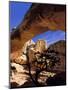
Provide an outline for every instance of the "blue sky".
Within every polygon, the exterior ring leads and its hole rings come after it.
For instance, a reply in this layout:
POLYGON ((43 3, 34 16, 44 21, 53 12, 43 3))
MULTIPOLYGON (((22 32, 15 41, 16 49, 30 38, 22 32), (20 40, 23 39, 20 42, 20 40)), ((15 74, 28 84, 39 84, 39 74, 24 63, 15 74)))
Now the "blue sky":
POLYGON ((41 39, 46 41, 48 46, 56 42, 61 40, 65 40, 65 32, 60 30, 52 31, 49 30, 49 31, 43 33, 38 35, 32 39, 35 43, 38 39, 41 39))
POLYGON ((26 13, 29 9, 32 3, 28 3, 22 2, 23 3, 19 2, 10 1, 9 4, 9 13, 10 23, 9 21, 10 25, 10 32, 11 30, 11 29, 18 26, 24 18, 24 17, 26 13))
MULTIPOLYGON (((11 2, 9 3, 10 9, 10 13, 9 11, 10 15, 9 17, 10 19, 10 32, 11 30, 11 29, 18 26, 24 18, 25 15, 29 9, 32 4, 32 3, 18 2, 9 1, 11 2)), ((33 38, 34 43, 35 42, 39 39, 42 39, 47 41, 48 47, 51 43, 52 44, 60 40, 65 40, 65 32, 60 30, 54 31, 50 31, 49 29, 49 31, 36 36, 36 37, 33 38)), ((59 29, 59 28, 58 27, 58 29, 59 29)))

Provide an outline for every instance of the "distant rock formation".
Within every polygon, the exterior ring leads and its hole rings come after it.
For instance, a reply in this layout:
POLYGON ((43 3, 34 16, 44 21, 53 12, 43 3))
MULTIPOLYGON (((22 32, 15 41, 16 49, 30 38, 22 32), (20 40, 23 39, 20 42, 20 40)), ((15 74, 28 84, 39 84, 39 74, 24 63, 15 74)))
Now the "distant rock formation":
POLYGON ((43 53, 44 50, 47 50, 47 45, 45 41, 43 40, 38 40, 36 43, 35 48, 35 52, 43 53))

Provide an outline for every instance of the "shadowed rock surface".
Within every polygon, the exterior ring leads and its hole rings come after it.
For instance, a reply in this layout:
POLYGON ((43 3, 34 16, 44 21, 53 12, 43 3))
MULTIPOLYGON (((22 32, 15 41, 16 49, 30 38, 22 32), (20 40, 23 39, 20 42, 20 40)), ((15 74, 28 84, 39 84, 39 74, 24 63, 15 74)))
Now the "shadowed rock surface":
POLYGON ((58 74, 53 77, 49 77, 46 82, 47 84, 47 86, 55 86, 59 85, 57 86, 62 85, 66 85, 66 76, 65 72, 62 72, 58 74))
POLYGON ((56 65, 53 69, 54 70, 58 71, 57 70, 60 72, 65 72, 66 64, 66 41, 62 40, 60 41, 59 41, 55 43, 48 48, 48 51, 54 52, 53 51, 57 52, 57 56, 58 55, 60 59, 60 63, 56 65))

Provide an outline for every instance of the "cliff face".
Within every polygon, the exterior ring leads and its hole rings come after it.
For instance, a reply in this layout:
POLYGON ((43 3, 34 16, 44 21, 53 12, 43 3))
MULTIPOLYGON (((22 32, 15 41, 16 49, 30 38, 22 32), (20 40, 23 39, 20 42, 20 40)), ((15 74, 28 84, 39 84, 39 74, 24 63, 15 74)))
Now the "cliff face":
POLYGON ((53 50, 58 53, 58 55, 60 59, 60 63, 59 64, 55 64, 57 65, 52 69, 57 70, 60 72, 65 72, 66 63, 65 65, 66 59, 66 50, 65 52, 66 48, 66 42, 62 40, 58 42, 57 42, 49 47, 48 50, 48 51, 52 51, 53 50))
POLYGON ((66 12, 65 9, 66 11, 66 6, 64 5, 58 5, 44 4, 36 4, 34 3, 26 14, 24 20, 25 21, 22 21, 20 25, 16 28, 16 30, 11 33, 11 38, 10 36, 11 42, 11 52, 17 51, 21 49, 24 43, 28 40, 39 34, 48 30, 48 29, 51 30, 55 30, 60 29, 65 31, 65 16, 66 12))

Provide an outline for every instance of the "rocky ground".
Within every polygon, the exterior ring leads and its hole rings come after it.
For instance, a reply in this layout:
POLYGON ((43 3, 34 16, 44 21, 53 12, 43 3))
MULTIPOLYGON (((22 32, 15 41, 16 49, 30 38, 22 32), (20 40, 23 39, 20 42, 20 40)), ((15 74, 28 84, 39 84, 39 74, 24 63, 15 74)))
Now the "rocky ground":
MULTIPOLYGON (((20 86, 24 87, 25 82, 26 84, 25 88, 26 87, 28 86, 28 81, 30 84, 31 80, 31 79, 29 75, 28 76, 29 71, 25 69, 24 70, 24 66, 14 63, 11 63, 12 66, 15 67, 15 70, 12 70, 11 73, 10 80, 12 88, 15 87, 22 87, 20 86), (14 83, 18 84, 15 86, 14 83), (30 79, 30 83, 29 81, 30 79)), ((48 77, 52 77, 57 73, 53 73, 44 71, 45 72, 41 72, 40 75, 39 80, 38 78, 39 83, 43 84, 41 85, 46 85, 46 81, 48 77)), ((31 74, 34 75, 35 73, 35 71, 31 71, 31 74)), ((31 86, 32 86, 32 85, 31 84, 31 86)))

